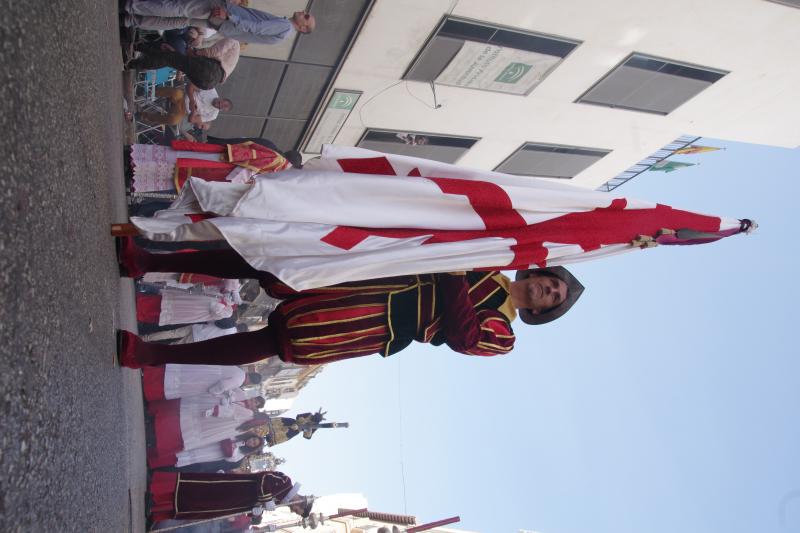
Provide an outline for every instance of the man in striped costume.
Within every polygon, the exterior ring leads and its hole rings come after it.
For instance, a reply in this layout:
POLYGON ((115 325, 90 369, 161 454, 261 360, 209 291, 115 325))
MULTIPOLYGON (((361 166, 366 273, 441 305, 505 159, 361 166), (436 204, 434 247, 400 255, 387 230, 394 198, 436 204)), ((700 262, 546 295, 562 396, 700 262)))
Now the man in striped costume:
POLYGON ((292 504, 292 510, 307 515, 302 496, 298 496, 290 478, 281 472, 268 471, 259 473, 243 474, 222 474, 154 472, 149 485, 149 494, 152 501, 150 516, 154 522, 173 518, 182 519, 204 519, 255 511, 260 507, 274 508, 279 503, 292 504))
POLYGON ((267 327, 254 332, 234 334, 201 342, 178 345, 147 344, 129 332, 120 331, 118 348, 121 365, 132 368, 173 363, 194 364, 248 364, 277 354, 283 361, 299 364, 323 364, 343 359, 379 353, 385 357, 396 353, 415 341, 437 345, 446 344, 456 352, 479 356, 491 356, 511 352, 515 339, 511 325, 519 312, 523 321, 530 324, 542 324, 558 318, 567 311, 582 293, 583 287, 563 266, 521 271, 514 282, 498 272, 475 272, 400 276, 339 284, 334 286, 295 291, 269 274, 255 270, 231 249, 177 254, 151 254, 137 247, 129 240, 122 240, 120 262, 126 274, 136 276, 148 272, 198 272, 223 277, 256 278, 270 295, 283 301, 273 313, 267 327))

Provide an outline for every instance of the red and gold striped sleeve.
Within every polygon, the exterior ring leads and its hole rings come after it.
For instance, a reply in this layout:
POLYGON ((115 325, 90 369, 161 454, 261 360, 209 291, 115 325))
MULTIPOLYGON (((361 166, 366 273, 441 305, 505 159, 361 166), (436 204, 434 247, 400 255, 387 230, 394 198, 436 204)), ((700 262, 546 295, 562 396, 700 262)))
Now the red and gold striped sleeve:
POLYGON ((500 312, 492 309, 476 310, 469 294, 469 284, 464 276, 440 275, 438 280, 444 301, 442 313, 443 329, 447 345, 456 352, 472 355, 490 356, 503 354, 513 350, 514 336, 508 319, 500 312))
POLYGON ((497 311, 491 310, 482 310, 477 312, 477 316, 480 330, 477 342, 471 347, 466 348, 462 353, 479 356, 491 356, 504 354, 510 352, 514 346, 515 337, 508 321, 504 315, 497 311))

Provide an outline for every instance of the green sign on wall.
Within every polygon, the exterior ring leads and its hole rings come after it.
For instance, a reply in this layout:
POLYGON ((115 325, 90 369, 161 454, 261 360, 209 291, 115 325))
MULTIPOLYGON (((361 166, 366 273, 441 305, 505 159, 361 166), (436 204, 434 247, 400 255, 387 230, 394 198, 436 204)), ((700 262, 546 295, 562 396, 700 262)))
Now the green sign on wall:
POLYGON ((321 116, 315 126, 313 133, 305 145, 304 152, 316 154, 321 153, 322 145, 329 144, 334 142, 339 132, 357 103, 362 93, 359 91, 336 89, 331 96, 321 116))
POLYGON ((511 62, 495 79, 496 82, 503 83, 515 84, 523 78, 527 72, 531 70, 532 65, 523 63, 511 62))

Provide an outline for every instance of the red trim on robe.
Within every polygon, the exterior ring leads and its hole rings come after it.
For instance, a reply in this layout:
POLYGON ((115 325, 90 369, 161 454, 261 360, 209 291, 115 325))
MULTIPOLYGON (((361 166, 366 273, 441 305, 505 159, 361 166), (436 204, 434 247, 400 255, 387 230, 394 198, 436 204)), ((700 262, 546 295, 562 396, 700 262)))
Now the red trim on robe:
POLYGON ((178 474, 174 472, 162 472, 158 471, 153 473, 148 488, 151 499, 150 517, 156 522, 173 518, 175 514, 174 503, 175 492, 178 478, 178 474))
POLYGON ((148 294, 136 293, 136 314, 138 322, 154 324, 158 324, 161 312, 161 295, 155 294, 148 294))
POLYGON ((142 382, 143 394, 146 401, 151 402, 165 400, 164 383, 165 372, 166 366, 145 366, 142 370, 142 382))
POLYGON ((155 436, 155 444, 154 448, 159 454, 166 453, 176 453, 184 449, 184 445, 181 434, 180 421, 180 399, 151 402, 148 406, 148 410, 153 416, 153 424, 155 436))

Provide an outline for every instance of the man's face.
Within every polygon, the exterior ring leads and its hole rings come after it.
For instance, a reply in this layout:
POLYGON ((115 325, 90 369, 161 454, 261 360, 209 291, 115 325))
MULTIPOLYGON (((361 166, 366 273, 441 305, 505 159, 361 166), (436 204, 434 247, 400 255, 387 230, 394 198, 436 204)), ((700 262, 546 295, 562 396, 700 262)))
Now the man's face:
POLYGON ((312 15, 303 11, 298 11, 293 14, 292 19, 291 19, 295 26, 298 32, 305 33, 309 33, 314 30, 315 26, 315 17, 312 15))
POLYGON ((247 439, 246 438, 245 444, 247 447, 254 448, 260 446, 261 442, 259 438, 257 437, 251 437, 247 439))
POLYGON ((521 307, 530 309, 535 315, 560 305, 567 298, 568 290, 566 283, 560 279, 552 276, 537 274, 532 274, 531 276, 517 283, 522 283, 523 290, 520 291, 522 298, 521 307))

